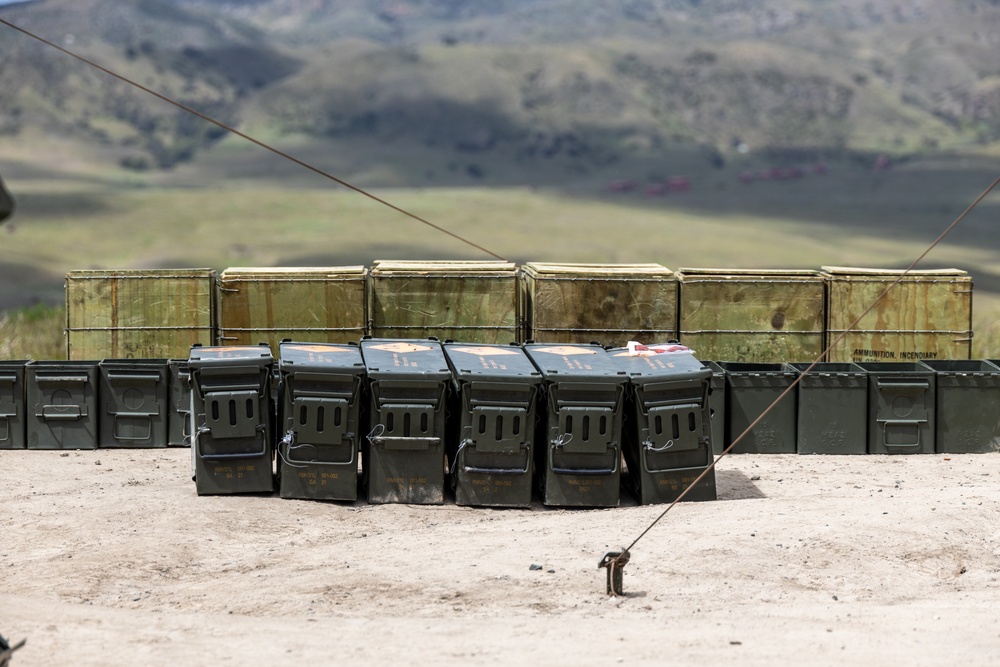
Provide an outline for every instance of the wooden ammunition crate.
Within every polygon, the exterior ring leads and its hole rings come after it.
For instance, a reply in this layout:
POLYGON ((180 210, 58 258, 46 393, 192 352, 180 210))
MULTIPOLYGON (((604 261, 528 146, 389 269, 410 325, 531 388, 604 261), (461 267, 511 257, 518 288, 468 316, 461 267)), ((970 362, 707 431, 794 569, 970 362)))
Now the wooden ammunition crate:
POLYGON ((700 358, 722 361, 776 363, 815 360, 824 350, 825 314, 825 282, 820 272, 804 270, 744 270, 684 268, 678 270, 680 340, 700 358))
POLYGON ((828 360, 839 362, 865 362, 970 359, 972 350, 972 277, 959 269, 921 270, 908 272, 855 326, 851 326, 904 272, 899 270, 823 266, 823 276, 827 282, 828 301, 827 312, 827 338, 832 347, 828 360))
POLYGON ((560 264, 535 262, 522 265, 520 274, 525 330, 524 339, 538 342, 581 343, 598 342, 606 346, 622 347, 632 340, 650 344, 666 342, 677 338, 677 281, 673 271, 659 264, 560 264))
POLYGON ((187 357, 193 344, 212 345, 216 336, 215 302, 215 272, 209 269, 171 269, 167 270, 84 270, 72 271, 66 275, 67 359, 74 360, 169 358, 187 357))
POLYGON ((276 268, 231 267, 221 273, 218 282, 219 308, 219 345, 252 345, 267 342, 274 354, 278 353, 280 340, 288 339, 298 342, 346 343, 360 340, 366 333, 366 292, 367 268, 362 266, 340 267, 298 267, 276 268))
POLYGON ((503 343, 518 342, 520 330, 516 266, 512 263, 496 261, 395 261, 377 260, 371 269, 369 282, 370 334, 376 338, 435 338, 462 342, 503 343))

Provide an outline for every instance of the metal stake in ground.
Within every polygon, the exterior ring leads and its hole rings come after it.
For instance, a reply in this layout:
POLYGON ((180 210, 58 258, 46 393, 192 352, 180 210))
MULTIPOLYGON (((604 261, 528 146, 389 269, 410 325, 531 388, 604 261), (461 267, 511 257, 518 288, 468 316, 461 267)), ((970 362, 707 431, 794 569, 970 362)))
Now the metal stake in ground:
POLYGON ((598 568, 607 568, 607 595, 619 597, 623 595, 623 574, 624 566, 628 563, 630 556, 630 552, 626 549, 620 552, 608 552, 600 562, 598 568))
POLYGON ((26 640, 22 640, 17 644, 11 647, 5 638, 0 634, 0 667, 8 667, 12 654, 26 644, 26 640))

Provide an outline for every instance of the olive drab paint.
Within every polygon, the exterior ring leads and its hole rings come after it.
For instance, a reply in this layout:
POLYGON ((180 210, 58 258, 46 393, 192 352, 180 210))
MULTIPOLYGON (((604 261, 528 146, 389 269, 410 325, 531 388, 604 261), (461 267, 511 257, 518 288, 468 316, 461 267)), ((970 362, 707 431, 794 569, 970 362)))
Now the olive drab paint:
POLYGON ((761 270, 682 268, 678 270, 679 300, 679 340, 702 358, 735 362, 781 363, 814 360, 823 352, 825 337, 825 282, 819 271, 803 270, 761 270))
MULTIPOLYGON (((673 502, 714 462, 710 407, 708 397, 713 371, 688 352, 657 352, 650 350, 632 354, 624 347, 607 351, 611 358, 628 374, 629 382, 624 408, 623 447, 629 487, 641 504, 673 502)), ((717 496, 714 467, 685 495, 684 500, 698 501, 715 500, 717 496)))
POLYGON ((27 419, 26 430, 28 449, 96 449, 98 445, 98 361, 31 361, 25 366, 27 391, 26 406, 27 419))
POLYGON ((14 361, 5 361, 0 361, 0 449, 24 449, 26 445, 26 430, 25 407, 26 394, 25 379, 25 367, 28 360, 14 361))
POLYGON ((360 341, 365 364, 370 407, 370 430, 363 441, 363 470, 369 503, 443 504, 445 495, 446 435, 446 404, 451 374, 440 343, 436 340, 392 339, 371 338, 360 341))
POLYGON ((719 455, 725 450, 725 426, 727 421, 726 410, 726 382, 725 369, 716 361, 701 361, 705 366, 712 370, 712 376, 710 382, 709 400, 711 419, 712 445, 714 454, 719 455))
POLYGON ((924 360, 969 360, 972 352, 972 307, 973 279, 966 271, 954 269, 912 270, 903 275, 903 270, 824 266, 822 275, 827 284, 828 303, 826 329, 831 348, 827 360, 839 362, 906 362, 924 360), (875 302, 888 289, 885 298, 875 302))
MULTIPOLYGON (((796 388, 797 398, 797 429, 796 451, 800 454, 866 454, 867 448, 868 375, 860 366, 847 362, 819 362, 812 365, 811 370, 800 378, 796 388)), ((811 365, 805 362, 788 364, 789 370, 800 376, 811 365)))
POLYGON ((372 267, 369 277, 370 334, 375 338, 459 340, 465 342, 505 344, 518 341, 521 330, 517 267, 513 263, 502 261, 399 261, 377 260, 372 267))
POLYGON ((935 452, 936 418, 936 377, 933 369, 921 362, 860 362, 859 366, 865 370, 869 377, 868 436, 868 454, 931 454, 935 452))
POLYGON ((358 495, 360 440, 367 432, 362 410, 363 405, 362 387, 366 373, 359 345, 284 341, 280 345, 278 369, 280 377, 278 413, 277 452, 279 497, 324 500, 355 501, 358 495))
POLYGON ((453 374, 455 389, 452 393, 450 416, 453 425, 448 450, 452 482, 457 505, 507 507, 530 507, 533 489, 536 401, 541 375, 521 348, 514 346, 455 343, 446 343, 444 350, 453 374))
POLYGON ((360 340, 367 332, 366 294, 368 270, 363 266, 343 266, 339 267, 229 267, 220 274, 217 281, 218 303, 218 345, 253 345, 265 342, 275 351, 279 350, 281 341, 341 343, 360 340))
POLYGON ((536 441, 536 465, 544 504, 554 506, 615 507, 620 503, 622 406, 627 374, 617 366, 599 344, 551 344, 537 343, 524 345, 525 351, 542 374, 540 416, 536 441))
POLYGON ((192 428, 191 417, 191 389, 188 359, 172 359, 168 361, 169 384, 169 407, 167 433, 167 445, 171 447, 189 447, 191 443, 192 428))
POLYGON ((169 388, 169 376, 168 359, 124 360, 104 359, 99 365, 101 380, 99 392, 99 402, 102 407, 99 418, 99 448, 145 448, 166 447, 168 438, 169 388))
POLYGON ((563 264, 531 262, 521 265, 519 277, 524 327, 523 341, 558 343, 586 343, 597 341, 606 346, 624 346, 631 340, 671 340, 677 337, 677 280, 673 271, 661 264, 563 264))
POLYGON ((934 371, 936 378, 936 411, 935 453, 987 453, 1000 451, 1000 368, 993 362, 982 360, 926 360, 922 362, 934 371))
POLYGON ((725 443, 726 449, 745 431, 749 430, 730 453, 796 453, 796 441, 797 396, 794 391, 789 392, 766 416, 751 429, 750 425, 789 388, 796 377, 796 372, 779 363, 721 362, 721 366, 725 369, 727 384, 727 414, 725 443))
POLYGON ((185 356, 193 345, 212 345, 216 342, 215 271, 208 269, 166 269, 162 270, 82 270, 69 272, 66 276, 67 358, 73 360, 176 358, 185 356))
POLYGON ((273 470, 273 430, 274 410, 271 388, 274 361, 268 345, 256 346, 240 346, 192 347, 188 361, 192 390, 192 450, 196 488, 198 495, 272 492, 274 487, 273 470))

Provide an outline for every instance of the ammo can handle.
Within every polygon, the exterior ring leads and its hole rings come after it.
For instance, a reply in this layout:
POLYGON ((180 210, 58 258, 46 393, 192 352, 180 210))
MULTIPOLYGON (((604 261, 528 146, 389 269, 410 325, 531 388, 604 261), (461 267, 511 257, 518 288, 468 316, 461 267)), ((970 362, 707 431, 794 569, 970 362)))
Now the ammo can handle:
POLYGON ((76 420, 83 417, 84 413, 80 406, 76 405, 71 406, 55 405, 42 405, 40 416, 46 420, 76 420))
POLYGON ((161 378, 160 374, 154 372, 146 373, 119 373, 109 372, 107 377, 110 382, 118 381, 137 382, 156 382, 161 378))
MULTIPOLYGON (((530 471, 531 463, 531 457, 530 454, 526 456, 524 468, 501 468, 483 467, 463 465, 463 470, 468 473, 481 474, 514 475, 521 474, 525 474, 530 471)), ((527 450, 529 446, 528 442, 523 442, 519 444, 521 449, 527 450)), ((467 445, 463 444, 462 449, 467 445)))
POLYGON ((916 427, 916 442, 910 443, 899 443, 891 444, 886 442, 886 430, 889 425, 910 425, 915 426, 927 422, 926 418, 921 420, 879 420, 883 423, 882 444, 888 448, 892 448, 915 447, 920 446, 920 429, 916 427))
POLYGON ((896 382, 879 379, 875 381, 879 388, 893 389, 926 390, 930 388, 930 384, 929 381, 912 381, 896 382))
POLYGON ((201 429, 194 439, 196 444, 197 455, 205 461, 244 459, 261 457, 267 454, 267 445, 266 438, 261 437, 261 441, 262 449, 259 451, 218 454, 203 454, 201 447, 201 438, 197 437, 204 433, 211 432, 207 429, 201 429))
POLYGON ((612 448, 615 454, 614 464, 610 469, 606 468, 601 468, 597 469, 591 468, 559 468, 554 465, 554 451, 557 446, 550 446, 548 449, 548 458, 549 468, 556 474, 569 475, 592 476, 607 475, 614 474, 618 469, 619 460, 621 455, 617 447, 612 448))
POLYGON ((370 442, 374 445, 382 445, 385 449, 398 450, 424 450, 440 443, 441 439, 437 437, 429 437, 425 438, 413 437, 388 437, 380 436, 378 437, 371 437, 370 442))
POLYGON ((642 457, 643 468, 646 473, 653 474, 665 472, 689 472, 702 471, 710 464, 708 463, 702 466, 678 468, 660 468, 654 469, 649 467, 647 457, 642 457))
POLYGON ((339 467, 348 466, 356 462, 357 446, 353 444, 350 448, 351 456, 349 460, 343 461, 310 461, 293 458, 290 453, 292 447, 310 447, 317 448, 317 445, 305 444, 295 445, 293 433, 289 431, 279 445, 279 454, 284 461, 290 465, 295 466, 299 464, 304 465, 334 467, 339 467), (291 440, 288 436, 292 436, 291 440))
POLYGON ((86 375, 54 376, 40 375, 35 378, 36 383, 40 384, 51 383, 76 383, 85 384, 89 381, 86 375))

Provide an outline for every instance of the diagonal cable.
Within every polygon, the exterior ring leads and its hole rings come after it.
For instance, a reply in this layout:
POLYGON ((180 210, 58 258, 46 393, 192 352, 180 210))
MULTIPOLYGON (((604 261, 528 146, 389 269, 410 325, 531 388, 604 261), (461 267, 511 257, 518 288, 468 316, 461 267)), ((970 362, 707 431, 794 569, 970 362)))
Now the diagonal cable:
POLYGON ((504 257, 476 243, 389 202, 359 187, 345 181, 319 168, 269 145, 211 117, 113 71, 10 22, 0 17, 0 23, 113 77, 168 103, 288 160, 377 202, 408 217, 475 248, 499 260, 507 261, 504 257))
POLYGON ((729 446, 686 487, 676 499, 639 534, 625 550, 626 554, 678 503, 686 496, 688 492, 708 474, 749 432, 787 396, 812 369, 870 312, 941 242, 984 198, 1000 184, 1000 177, 998 177, 901 273, 837 338, 827 346, 825 350, 804 369, 795 379, 729 446))

